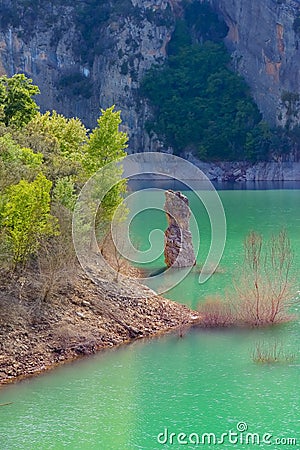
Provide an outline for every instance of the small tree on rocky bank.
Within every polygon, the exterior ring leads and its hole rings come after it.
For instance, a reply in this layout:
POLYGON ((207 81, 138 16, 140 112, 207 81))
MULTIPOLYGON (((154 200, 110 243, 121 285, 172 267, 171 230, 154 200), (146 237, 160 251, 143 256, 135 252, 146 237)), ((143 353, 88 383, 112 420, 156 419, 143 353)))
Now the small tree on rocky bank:
POLYGON ((13 266, 15 267, 19 264, 23 264, 27 261, 28 257, 37 251, 39 247, 40 241, 43 237, 54 235, 57 233, 57 221, 50 213, 50 191, 52 184, 43 174, 39 174, 33 182, 29 182, 25 180, 21 180, 18 184, 10 186, 7 190, 4 197, 4 202, 0 217, 2 226, 7 240, 12 249, 13 259, 13 266))
POLYGON ((126 152, 128 137, 126 133, 119 130, 121 122, 120 111, 114 111, 114 106, 105 110, 101 110, 101 115, 98 121, 98 126, 92 131, 84 148, 83 167, 87 178, 91 177, 100 169, 115 161, 116 165, 102 172, 102 178, 99 188, 99 192, 95 192, 96 197, 110 178, 118 181, 106 194, 102 200, 96 218, 96 230, 98 239, 101 247, 109 233, 109 226, 116 210, 123 201, 123 196, 126 191, 127 182, 122 177, 123 168, 117 166, 117 162, 122 160, 126 156, 126 152))

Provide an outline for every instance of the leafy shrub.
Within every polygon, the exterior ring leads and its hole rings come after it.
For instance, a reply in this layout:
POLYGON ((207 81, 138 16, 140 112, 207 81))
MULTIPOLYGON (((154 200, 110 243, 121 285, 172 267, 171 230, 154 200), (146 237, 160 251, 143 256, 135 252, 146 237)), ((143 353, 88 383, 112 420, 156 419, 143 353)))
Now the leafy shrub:
POLYGON ((37 113, 39 109, 33 97, 34 96, 40 93, 39 88, 35 85, 32 84, 32 79, 27 78, 24 74, 16 74, 10 78, 6 76, 0 77, 0 108, 1 112, 0 121, 4 123, 6 126, 11 125, 21 128, 29 122, 37 113))
POLYGON ((22 164, 31 168, 35 168, 40 167, 43 161, 43 155, 40 153, 34 153, 30 148, 24 147, 19 146, 12 138, 11 134, 6 134, 0 138, 0 156, 3 162, 11 164, 11 163, 22 164))
POLYGON ((28 257, 38 250, 40 241, 43 236, 50 236, 56 234, 56 221, 50 213, 50 191, 52 184, 44 175, 39 174, 34 181, 30 183, 22 179, 17 185, 10 186, 5 193, 3 210, 1 216, 1 223, 4 228, 8 241, 11 245, 13 253, 13 257, 14 267, 18 264, 23 264, 27 261, 28 257))
POLYGON ((75 184, 70 177, 61 177, 56 183, 53 189, 53 200, 58 202, 66 208, 72 211, 74 209, 77 198, 75 191, 75 184))

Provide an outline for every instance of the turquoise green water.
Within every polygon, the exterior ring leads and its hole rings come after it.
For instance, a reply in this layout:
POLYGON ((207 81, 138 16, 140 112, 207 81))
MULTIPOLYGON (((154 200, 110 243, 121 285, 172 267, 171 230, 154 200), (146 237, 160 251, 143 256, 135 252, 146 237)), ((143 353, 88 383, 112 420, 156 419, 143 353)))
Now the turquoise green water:
MULTIPOLYGON (((280 342, 288 352, 299 353, 300 326, 297 320, 289 324, 263 330, 192 331, 182 339, 175 335, 135 343, 121 349, 105 352, 92 358, 69 365, 37 378, 0 390, 0 403, 13 402, 0 408, 0 449, 94 449, 107 450, 204 448, 229 449, 259 448, 268 449, 300 448, 300 430, 299 357, 291 363, 260 365, 252 363, 251 354, 256 342, 263 340, 267 342, 280 342), (204 444, 194 445, 196 434, 201 438, 203 433, 214 433, 216 441, 204 439, 204 444), (247 433, 256 433, 255 442, 260 439, 260 444, 245 443, 247 433), (184 441, 190 437, 190 444, 179 444, 178 438, 184 441), (231 432, 236 434, 221 438, 221 434, 231 432), (246 423, 249 431, 241 432, 246 423), (160 441, 167 444, 158 443, 157 437, 161 432, 160 441), (291 438, 297 440, 296 444, 287 440, 291 438)), ((193 305, 207 296, 224 290, 230 283, 232 273, 239 267, 243 239, 248 230, 255 229, 267 236, 286 226, 295 251, 295 265, 299 274, 300 228, 300 191, 220 191, 228 222, 228 239, 221 265, 222 271, 211 278, 205 285, 199 286, 194 272, 166 296, 193 305)), ((210 231, 206 213, 192 203, 194 195, 190 194, 191 205, 201 226, 201 241, 200 262, 204 260, 210 231)), ((152 211, 147 220, 137 217, 133 232, 141 238, 148 236, 148 225, 164 226, 164 216, 152 211)), ((159 267, 161 262, 157 260, 152 267, 159 267)))
MULTIPOLYGON (((300 190, 282 190, 235 191, 229 190, 219 192, 225 211, 227 223, 227 237, 225 250, 217 273, 201 286, 198 282, 199 274, 195 270, 178 286, 164 295, 167 297, 194 306, 209 295, 222 294, 231 283, 232 277, 237 273, 243 258, 243 242, 248 232, 254 230, 260 233, 267 239, 281 230, 286 229, 294 250, 294 266, 297 272, 300 266, 300 190)), ((133 227, 133 239, 140 243, 140 248, 144 250, 149 247, 148 236, 153 228, 165 230, 167 223, 163 211, 147 210, 134 218, 133 227)), ((189 197, 191 209, 194 213, 200 232, 200 248, 197 262, 201 266, 204 262, 209 249, 211 236, 209 219, 204 207, 199 201, 196 195, 191 192, 184 192, 189 197)), ((164 254, 154 262, 146 265, 147 268, 158 269, 164 265, 164 254)), ((163 239, 160 235, 152 236, 154 245, 163 248, 163 239)), ((164 194, 158 191, 157 196, 163 200, 164 194)), ((147 197, 151 193, 146 193, 144 203, 147 204, 147 197)))

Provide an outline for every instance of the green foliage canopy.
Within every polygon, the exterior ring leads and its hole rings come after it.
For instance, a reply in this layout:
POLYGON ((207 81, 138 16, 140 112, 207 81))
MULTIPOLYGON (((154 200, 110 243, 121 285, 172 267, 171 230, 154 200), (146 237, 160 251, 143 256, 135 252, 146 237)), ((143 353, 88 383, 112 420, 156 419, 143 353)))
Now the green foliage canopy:
POLYGON ((88 175, 91 176, 99 169, 110 162, 119 160, 126 156, 126 151, 128 138, 126 133, 118 130, 121 123, 120 111, 114 111, 114 105, 106 110, 101 109, 101 115, 97 122, 98 126, 91 132, 87 143, 84 149, 84 156, 83 165, 88 175))
MULTIPOLYGON (((98 126, 92 132, 84 149, 84 153, 83 166, 88 177, 92 176, 96 172, 103 167, 110 163, 119 161, 126 156, 126 151, 128 138, 126 133, 118 130, 121 123, 120 111, 114 111, 114 105, 106 110, 101 110, 101 115, 98 121, 98 126)), ((122 201, 123 195, 126 191, 126 180, 122 180, 122 169, 116 166, 111 167, 112 172, 111 177, 115 180, 120 179, 120 182, 114 185, 106 195, 101 203, 101 207, 98 214, 97 223, 99 229, 102 236, 107 230, 107 225, 111 220, 115 211, 122 201)), ((110 177, 109 171, 105 170, 105 177, 110 177)), ((105 184, 105 179, 102 183, 105 184)))
POLYGON ((73 211, 76 203, 77 197, 76 193, 75 184, 71 177, 63 177, 59 178, 54 187, 53 192, 53 200, 59 203, 69 210, 73 211))
POLYGON ((39 174, 33 182, 29 182, 25 180, 21 180, 18 184, 10 186, 5 193, 5 199, 1 217, 1 224, 5 232, 12 247, 14 264, 23 263, 27 260, 28 256, 38 250, 41 237, 55 235, 56 231, 56 221, 50 213, 50 191, 52 184, 43 174, 39 174))
POLYGON ((248 88, 242 78, 230 71, 228 67, 230 59, 223 45, 207 41, 201 46, 194 46, 182 48, 178 55, 171 56, 165 66, 152 68, 143 80, 142 87, 143 94, 148 97, 154 107, 155 117, 153 121, 147 124, 148 130, 156 132, 160 137, 178 153, 188 148, 196 150, 200 156, 210 159, 247 159, 246 146, 247 135, 261 122, 261 116, 256 106, 250 97, 248 88))
POLYGON ((7 130, 6 127, 3 131, 4 133, 0 138, 0 197, 2 192, 9 186, 13 184, 17 184, 20 180, 25 179, 31 182, 42 169, 43 157, 42 153, 34 152, 31 148, 20 145, 14 138, 12 134, 12 130, 7 130))
POLYGON ((44 157, 44 171, 49 179, 55 182, 61 177, 73 177, 75 181, 80 181, 80 175, 82 171, 83 145, 88 141, 88 131, 78 118, 67 118, 59 114, 55 111, 49 112, 49 111, 44 114, 37 114, 22 130, 22 134, 18 137, 22 143, 27 143, 37 152, 42 152, 44 157))
POLYGON ((35 168, 40 167, 43 161, 43 157, 42 153, 34 153, 31 149, 26 147, 22 147, 15 142, 11 135, 12 134, 7 133, 0 137, 0 156, 3 162, 10 163, 22 164, 27 166, 30 168, 35 168))
MULTIPOLYGON (((112 107, 101 111, 101 116, 98 121, 98 125, 90 134, 79 119, 65 117, 54 111, 41 114, 35 111, 29 122, 16 127, 16 120, 5 123, 0 121, 0 247, 11 255, 14 267, 25 264, 30 257, 38 254, 40 245, 48 241, 50 237, 59 233, 59 227, 70 230, 71 216, 79 193, 85 182, 102 167, 111 162, 122 159, 126 155, 127 135, 118 129, 121 123, 120 113, 112 107)), ((108 193, 101 205, 96 224, 101 230, 107 231, 107 226, 123 197, 127 183, 121 179, 122 169, 116 167, 112 173, 106 173, 118 182, 108 193)), ((3 87, 0 82, 0 94, 4 92, 3 87)))
POLYGON ((0 119, 6 126, 13 125, 20 128, 30 121, 38 111, 38 106, 32 97, 40 93, 39 88, 32 84, 32 80, 28 78, 23 74, 17 74, 10 78, 6 76, 0 77, 0 108, 1 112, 0 119))

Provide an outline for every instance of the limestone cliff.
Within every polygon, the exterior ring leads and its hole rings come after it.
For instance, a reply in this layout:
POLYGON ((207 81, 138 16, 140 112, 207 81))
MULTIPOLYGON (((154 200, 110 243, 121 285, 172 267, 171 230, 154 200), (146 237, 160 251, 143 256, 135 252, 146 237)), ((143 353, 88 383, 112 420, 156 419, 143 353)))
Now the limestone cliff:
POLYGON ((229 27, 229 32, 226 39, 226 43, 233 55, 236 68, 244 77, 250 86, 254 97, 265 118, 272 124, 284 125, 288 123, 300 123, 300 113, 298 117, 300 86, 300 30, 297 24, 297 19, 300 14, 300 0, 210 0, 211 4, 223 17, 229 27))
MULTIPOLYGON (((74 0, 64 0, 63 5, 57 0, 46 2, 39 1, 1 0, 0 5, 0 73, 10 76, 17 72, 22 72, 31 77, 41 90, 38 100, 42 110, 54 109, 68 116, 79 116, 90 129, 95 125, 100 109, 113 105, 122 110, 124 129, 130 133, 130 151, 157 150, 157 141, 150 138, 144 130, 144 125, 149 113, 147 105, 137 94, 139 83, 146 70, 154 63, 160 63, 166 57, 166 47, 174 28, 175 19, 180 12, 181 0, 111 0, 107 2, 74 0)), ((209 0, 214 8, 223 16, 229 27, 229 32, 226 41, 228 48, 233 52, 236 69, 245 77, 265 118, 271 122, 283 125, 300 122, 298 115, 300 86, 300 24, 300 0, 209 0)))
POLYGON ((89 128, 94 127, 101 108, 106 108, 114 104, 121 110, 124 129, 130 133, 130 151, 139 151, 152 148, 152 144, 144 130, 144 124, 148 114, 147 105, 135 95, 141 78, 146 70, 154 63, 158 63, 164 59, 166 54, 166 45, 170 38, 175 18, 172 9, 172 2, 165 0, 115 0, 104 5, 100 2, 65 1, 63 6, 55 0, 46 4, 42 2, 26 2, 35 6, 24 6, 20 0, 0 1, 0 73, 10 76, 21 71, 31 78, 40 88, 41 94, 37 99, 42 111, 54 109, 67 116, 79 116, 89 128), (89 7, 89 3, 94 3, 93 8, 89 7))

